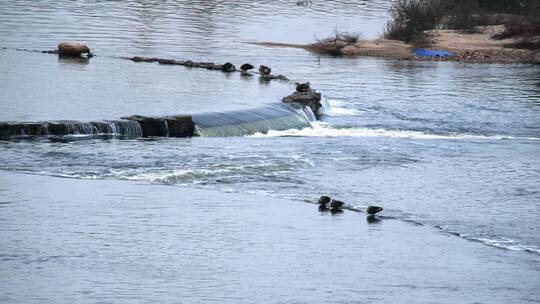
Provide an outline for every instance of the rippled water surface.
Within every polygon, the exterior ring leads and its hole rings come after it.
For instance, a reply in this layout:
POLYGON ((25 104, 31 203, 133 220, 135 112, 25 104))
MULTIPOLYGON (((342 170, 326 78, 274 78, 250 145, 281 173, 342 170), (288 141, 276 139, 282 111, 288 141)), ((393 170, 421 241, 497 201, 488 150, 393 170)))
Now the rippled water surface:
MULTIPOLYGON (((313 1, 311 6, 297 6, 295 1, 35 1, 0 2, 0 48, 0 86, 0 120, 105 119, 131 114, 175 114, 233 110, 277 102, 294 88, 287 82, 260 83, 256 77, 249 78, 198 69, 131 62, 114 57, 139 55, 221 62, 264 64, 294 80, 307 80, 327 97, 332 107, 313 128, 256 134, 247 137, 217 138, 110 140, 47 139, 0 142, 0 168, 6 171, 86 179, 131 180, 285 198, 298 202, 314 201, 321 193, 339 197, 360 210, 371 203, 385 206, 385 215, 397 221, 408 221, 437 228, 424 233, 451 232, 465 239, 479 242, 496 255, 500 248, 516 251, 519 257, 510 269, 523 267, 537 270, 540 237, 540 67, 524 65, 466 65, 447 62, 408 62, 370 58, 331 58, 312 54, 300 49, 268 48, 245 43, 251 41, 306 43, 329 34, 334 28, 362 32, 364 37, 376 37, 386 22, 389 1, 313 1), (34 52, 19 52, 15 48, 52 49, 61 40, 87 41, 97 55, 88 62, 76 62, 34 52)), ((538 272, 534 270, 531 280, 538 281, 538 272)))

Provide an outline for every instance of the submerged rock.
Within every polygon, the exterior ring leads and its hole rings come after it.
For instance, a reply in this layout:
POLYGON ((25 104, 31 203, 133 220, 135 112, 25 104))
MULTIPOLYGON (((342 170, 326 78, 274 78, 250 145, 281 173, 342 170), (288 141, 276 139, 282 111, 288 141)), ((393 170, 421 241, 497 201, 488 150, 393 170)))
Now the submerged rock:
POLYGON ((158 63, 160 64, 167 65, 182 65, 183 63, 184 62, 180 62, 173 59, 158 59, 158 63))
POLYGON ((136 56, 129 58, 129 59, 135 62, 158 62, 160 60, 159 58, 149 57, 136 56))
POLYGON ((261 74, 260 79, 261 81, 265 81, 278 80, 289 81, 289 79, 283 75, 279 74, 279 75, 266 74, 261 74))
POLYGON ((82 54, 91 54, 88 46, 82 43, 76 42, 60 42, 58 46, 58 52, 60 55, 69 56, 79 56, 82 54))

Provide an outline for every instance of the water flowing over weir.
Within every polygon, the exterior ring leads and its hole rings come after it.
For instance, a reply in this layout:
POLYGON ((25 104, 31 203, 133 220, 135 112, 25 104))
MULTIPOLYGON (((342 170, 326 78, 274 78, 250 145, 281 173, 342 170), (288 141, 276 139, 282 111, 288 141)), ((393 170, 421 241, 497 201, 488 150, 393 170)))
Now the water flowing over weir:
POLYGON ((258 133, 266 133, 271 130, 278 131, 293 129, 302 129, 311 126, 310 122, 317 120, 315 113, 308 106, 281 104, 277 103, 253 109, 196 114, 192 116, 186 115, 159 117, 148 117, 135 115, 119 120, 83 122, 75 121, 25 122, 0 122, 0 138, 25 137, 29 138, 44 136, 77 136, 91 138, 103 136, 117 136, 123 138, 132 138, 156 136, 161 137, 188 137, 192 136, 213 137, 240 136, 258 133))
POLYGON ((299 106, 291 106, 283 104, 274 104, 258 108, 226 112, 221 112, 197 114, 193 115, 193 119, 195 126, 195 130, 194 135, 206 137, 220 137, 249 135, 257 133, 266 133, 271 130, 281 131, 291 129, 302 129, 310 126, 310 121, 316 120, 315 114, 309 107, 299 106))
POLYGON ((140 124, 136 121, 128 120, 116 120, 112 121, 98 121, 90 122, 68 121, 34 122, 12 122, 0 123, 0 138, 4 138, 24 136, 54 136, 77 135, 100 136, 104 135, 109 136, 118 136, 130 138, 135 138, 143 135, 140 124))

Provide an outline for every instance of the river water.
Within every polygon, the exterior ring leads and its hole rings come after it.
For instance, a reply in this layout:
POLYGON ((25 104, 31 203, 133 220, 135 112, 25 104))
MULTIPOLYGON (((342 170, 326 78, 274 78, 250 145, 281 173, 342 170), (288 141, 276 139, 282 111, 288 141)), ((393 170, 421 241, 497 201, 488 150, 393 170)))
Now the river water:
MULTIPOLYGON (((264 204, 270 196, 302 203, 324 194, 338 197, 359 210, 370 204, 383 205, 388 221, 409 222, 430 227, 422 237, 451 233, 456 239, 487 248, 481 258, 511 263, 511 269, 534 269, 526 286, 538 285, 540 242, 540 67, 521 65, 481 65, 444 62, 409 62, 371 58, 334 58, 315 55, 300 49, 258 47, 248 41, 307 43, 336 29, 361 32, 363 37, 377 37, 386 23, 389 1, 314 1, 309 6, 298 6, 295 1, 37 1, 0 2, 0 70, 0 120, 27 121, 69 119, 111 119, 130 114, 156 115, 237 110, 275 103, 294 89, 289 82, 260 83, 257 79, 197 69, 130 62, 113 57, 140 55, 204 61, 263 64, 295 81, 310 81, 329 101, 332 107, 311 129, 278 131, 241 137, 173 139, 95 140, 24 140, 0 142, 0 169, 9 173, 18 172, 79 179, 122 180, 151 183, 158 192, 162 184, 200 188, 213 191, 254 195, 264 204), (53 55, 15 51, 19 48, 52 50, 60 40, 80 40, 88 43, 97 56, 86 63, 60 59, 53 55), (502 259, 501 250, 513 253, 502 259)), ((17 264, 1 263, 3 271, 13 271, 17 264)), ((3 187, 6 197, 18 187, 3 187)), ((534 293, 528 299, 535 302, 539 295, 534 293)), ((17 250, 12 242, 2 246, 17 250)), ((13 213, 7 203, 5 215, 13 213)), ((23 224, 14 223, 3 232, 23 224)), ((521 291, 509 289, 511 297, 521 291)), ((263 291, 260 301, 269 299, 263 291)))

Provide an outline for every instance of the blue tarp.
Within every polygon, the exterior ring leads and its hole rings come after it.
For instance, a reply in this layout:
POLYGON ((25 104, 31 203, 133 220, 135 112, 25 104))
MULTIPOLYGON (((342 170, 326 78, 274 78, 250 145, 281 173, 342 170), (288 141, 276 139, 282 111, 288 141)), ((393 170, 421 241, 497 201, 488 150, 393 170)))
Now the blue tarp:
POLYGON ((448 51, 438 50, 414 49, 414 53, 420 56, 435 57, 450 57, 454 55, 454 53, 448 51))

